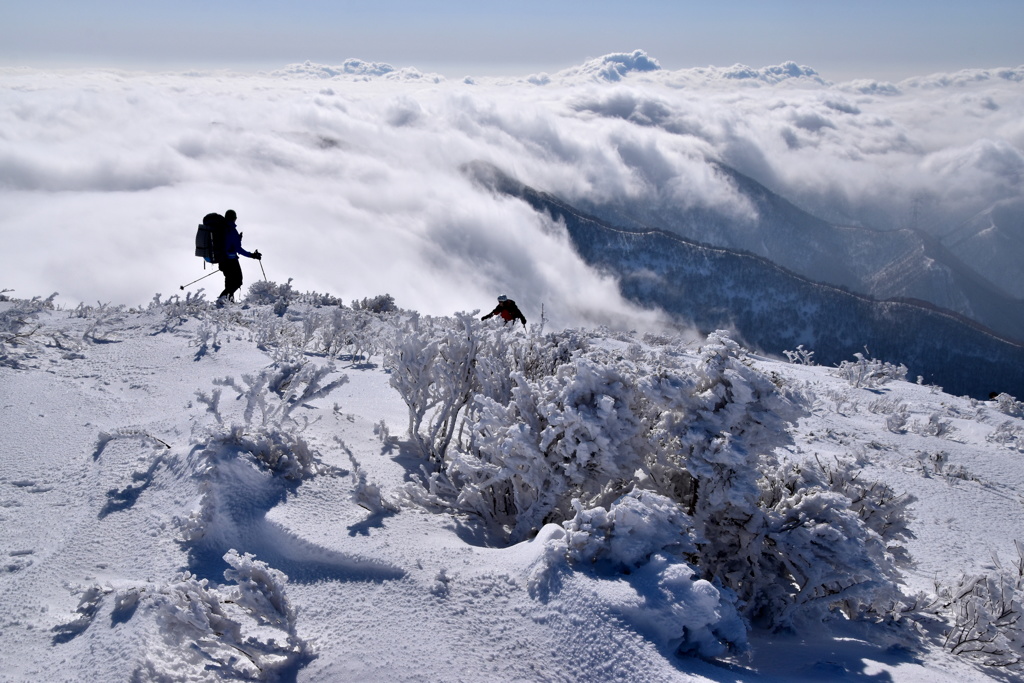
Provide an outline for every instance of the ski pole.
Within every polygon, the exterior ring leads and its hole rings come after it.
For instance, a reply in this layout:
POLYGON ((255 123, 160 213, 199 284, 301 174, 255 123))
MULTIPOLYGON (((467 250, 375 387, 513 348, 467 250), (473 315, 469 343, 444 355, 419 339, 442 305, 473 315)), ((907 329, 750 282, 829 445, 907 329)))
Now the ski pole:
POLYGON ((199 281, 215 274, 219 272, 217 269, 191 282, 184 285, 180 286, 180 289, 183 290, 187 287, 199 281))
POLYGON ((265 271, 262 265, 262 259, 260 258, 261 259, 257 259, 259 263, 261 268, 261 272, 263 273, 263 277, 264 281, 267 281, 265 271))

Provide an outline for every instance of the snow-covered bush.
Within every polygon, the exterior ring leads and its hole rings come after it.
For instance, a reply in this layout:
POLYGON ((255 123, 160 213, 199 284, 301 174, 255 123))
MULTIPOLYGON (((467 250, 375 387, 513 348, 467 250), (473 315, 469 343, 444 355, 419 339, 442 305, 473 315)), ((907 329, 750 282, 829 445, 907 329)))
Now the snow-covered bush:
POLYGON ((89 321, 81 336, 83 341, 91 343, 103 343, 112 341, 105 335, 109 334, 109 329, 103 332, 101 328, 108 328, 122 322, 126 315, 126 309, 124 305, 113 306, 109 304, 98 303, 94 306, 89 306, 83 303, 70 312, 71 317, 83 319, 89 321))
POLYGON ((1007 415, 1014 417, 1024 417, 1024 402, 1017 401, 1015 398, 1005 393, 1000 393, 995 398, 998 410, 1007 415))
POLYGON ((243 387, 231 377, 213 381, 215 385, 230 387, 237 393, 240 400, 244 400, 245 406, 243 417, 247 425, 254 424, 258 418, 259 425, 282 425, 287 422, 297 422, 292 412, 311 401, 326 396, 349 381, 347 375, 342 375, 333 381, 325 382, 326 378, 337 370, 331 362, 321 366, 303 361, 277 363, 265 369, 258 375, 242 375, 243 387))
POLYGON ((814 351, 808 350, 803 347, 803 345, 798 345, 795 350, 785 350, 784 353, 790 363, 804 365, 815 365, 815 362, 813 361, 814 351))
POLYGON ((386 293, 375 297, 352 301, 351 307, 355 310, 363 310, 375 313, 393 313, 398 311, 398 308, 393 297, 386 293))
POLYGON ((391 370, 390 385, 399 392, 408 407, 409 415, 408 433, 421 456, 439 468, 444 459, 444 454, 456 428, 460 414, 474 394, 476 387, 474 373, 477 351, 481 339, 470 315, 461 315, 458 319, 459 327, 446 329, 434 324, 433 320, 414 315, 399 332, 394 346, 385 362, 391 370))
POLYGON ((629 487, 637 470, 644 467, 643 427, 636 409, 636 389, 631 380, 633 369, 627 362, 600 363, 588 358, 580 358, 558 368, 554 375, 532 383, 521 373, 513 373, 512 399, 506 406, 486 395, 478 399, 467 445, 452 452, 446 471, 450 481, 459 490, 458 507, 477 513, 512 542, 523 540, 544 523, 561 521, 571 514, 570 503, 575 498, 582 499, 586 507, 606 506, 629 487))
POLYGON ((944 438, 956 431, 950 420, 945 419, 938 413, 932 413, 929 417, 928 422, 923 423, 916 421, 911 425, 911 429, 916 433, 923 436, 931 436, 939 438, 944 438))
POLYGON ((908 407, 905 404, 901 403, 893 409, 892 413, 886 416, 885 421, 885 425, 887 430, 893 433, 898 434, 904 433, 910 416, 908 407))
POLYGON ((148 583, 116 588, 108 584, 82 587, 79 605, 72 619, 55 627, 54 642, 66 642, 87 630, 104 609, 115 624, 131 621, 149 621, 156 627, 140 629, 148 641, 142 644, 144 653, 130 679, 136 681, 277 680, 296 670, 313 656, 309 644, 296 633, 297 615, 287 596, 287 576, 249 555, 231 549, 222 557, 230 567, 223 572, 226 583, 218 585, 186 571, 167 583, 148 583))
POLYGON ((231 321, 233 324, 246 326, 249 331, 249 338, 258 348, 271 354, 275 362, 286 363, 298 362, 304 354, 306 347, 306 339, 301 328, 295 320, 289 320, 284 313, 278 313, 274 308, 263 306, 252 309, 244 319, 237 318, 231 321))
POLYGON ((448 447, 456 435, 467 436, 466 411, 472 400, 489 398, 504 406, 512 398, 512 374, 518 371, 527 381, 547 377, 586 348, 586 341, 581 333, 570 331, 523 338, 514 328, 485 326, 474 315, 461 313, 451 318, 430 318, 412 314, 399 325, 384 362, 391 372, 390 384, 403 398, 409 410, 408 434, 422 456, 438 471, 444 462, 448 447))
POLYGON ((505 404, 511 396, 511 373, 515 366, 515 354, 510 347, 510 329, 485 328, 473 314, 460 313, 449 319, 428 318, 412 315, 397 331, 394 344, 384 360, 391 372, 390 384, 400 393, 408 408, 409 414, 408 434, 421 455, 436 471, 442 469, 448 448, 460 427, 464 428, 464 411, 476 397, 491 398, 505 404))
POLYGON ((184 300, 177 295, 172 295, 165 302, 161 302, 160 294, 155 295, 148 307, 148 311, 159 311, 164 317, 164 326, 161 331, 167 332, 176 329, 192 318, 197 317, 203 312, 210 308, 210 303, 205 300, 203 289, 194 293, 186 291, 184 300))
POLYGON ((242 375, 243 387, 232 377, 214 380, 215 385, 233 389, 244 404, 241 422, 226 426, 219 405, 221 393, 197 393, 197 401, 206 405, 219 424, 206 435, 207 450, 217 451, 218 446, 229 445, 248 453, 272 471, 288 479, 301 479, 320 473, 317 453, 300 434, 309 421, 294 416, 294 411, 313 400, 324 397, 348 381, 347 374, 331 381, 324 380, 335 371, 333 364, 318 367, 310 363, 299 361, 289 363, 278 363, 256 375, 242 375))
POLYGON ((165 313, 164 332, 177 329, 193 318, 199 321, 193 331, 197 359, 219 350, 230 334, 244 334, 261 349, 270 353, 276 362, 294 362, 309 354, 354 361, 364 361, 371 356, 381 354, 392 345, 397 325, 397 310, 388 294, 354 303, 355 308, 347 308, 340 299, 325 294, 311 293, 301 294, 293 289, 290 280, 283 285, 268 281, 259 281, 251 285, 242 306, 218 308, 203 300, 201 294, 189 295, 184 302, 175 296, 162 304, 157 296, 148 308, 165 313))
POLYGON ((34 337, 42 325, 33 324, 34 318, 41 312, 54 309, 53 299, 58 295, 55 293, 44 299, 37 297, 30 300, 12 299, 5 298, 4 305, 0 307, 0 365, 19 367, 19 359, 36 350, 42 343, 41 339, 34 337))
POLYGON ((306 345, 316 352, 335 358, 362 359, 385 352, 394 334, 394 326, 370 310, 334 308, 328 311, 311 313, 304 322, 306 345))
MULTIPOLYGON (((886 488, 858 483, 846 465, 818 474, 785 472, 774 466, 773 450, 788 443, 787 424, 800 413, 799 402, 746 360, 746 352, 724 333, 712 334, 696 354, 663 353, 632 344, 625 356, 600 348, 574 351, 549 372, 530 377, 514 362, 501 362, 494 347, 464 318, 456 335, 449 327, 433 340, 424 326, 405 336, 395 359, 394 383, 410 407, 410 433, 435 465, 428 482, 431 495, 478 518, 504 542, 522 542, 550 522, 567 525, 567 556, 579 562, 623 555, 608 532, 619 514, 631 514, 623 494, 663 496, 674 508, 670 533, 677 542, 693 544, 688 556, 701 576, 737 596, 743 614, 773 628, 785 628, 807 619, 820 620, 839 607, 850 617, 863 617, 898 597, 897 576, 886 542, 896 543, 904 531, 907 502, 886 488), (510 371, 511 389, 499 381, 481 382, 480 367, 510 371)), ((662 544, 660 531, 641 543, 662 544)), ((641 556, 661 551, 644 546, 641 556)))
POLYGON ((200 321, 196 328, 191 345, 197 348, 196 355, 197 359, 207 355, 212 351, 217 351, 220 347, 219 336, 222 330, 222 321, 219 316, 203 313, 200 317, 200 321))
POLYGON ((999 444, 1005 447, 1019 451, 1024 453, 1024 426, 1018 422, 1007 420, 997 426, 995 430, 986 437, 988 441, 999 444))
MULTIPOLYGON (((747 615, 769 626, 788 626, 802 604, 794 581, 804 576, 808 597, 816 592, 815 578, 798 564, 787 566, 776 546, 780 543, 792 544, 792 553, 812 552, 816 538, 793 534, 787 523, 797 518, 814 533, 830 534, 829 524, 837 521, 826 501, 800 501, 785 515, 765 507, 759 482, 764 468, 770 467, 772 450, 787 443, 786 423, 798 415, 798 406, 763 374, 743 362, 744 351, 723 333, 710 334, 688 375, 659 377, 657 396, 663 401, 655 426, 657 460, 649 469, 659 491, 680 502, 693 518, 699 565, 703 575, 736 592, 747 615)), ((842 519, 852 547, 863 541, 864 533, 856 519, 842 519)), ((852 556, 835 556, 838 577, 855 570, 845 564, 852 556)), ((834 601, 822 602, 822 612, 834 601)))
POLYGON ((910 417, 910 411, 904 401, 892 396, 882 396, 873 400, 867 404, 867 410, 874 414, 886 416, 886 429, 895 434, 902 434, 906 429, 906 424, 910 417))
POLYGON ((870 402, 867 407, 869 411, 874 414, 892 414, 906 409, 906 404, 897 397, 882 396, 870 402))
POLYGON ((859 388, 876 388, 894 380, 905 380, 908 369, 903 365, 896 365, 876 359, 870 359, 860 352, 854 354, 856 361, 843 361, 834 373, 838 377, 845 379, 853 386, 859 388))
POLYGON ((806 468, 801 472, 808 482, 807 486, 817 486, 826 485, 831 490, 842 494, 848 499, 851 510, 893 550, 895 544, 908 540, 912 535, 909 526, 911 519, 909 509, 918 499, 912 494, 898 493, 885 483, 863 480, 855 460, 847 458, 835 458, 831 463, 816 462, 817 468, 806 468))
POLYGON ((949 630, 945 633, 944 646, 954 654, 969 658, 982 664, 1012 671, 1020 671, 1024 666, 1024 547, 1017 541, 1018 558, 1011 567, 1004 567, 998 557, 993 557, 995 570, 989 574, 963 576, 956 586, 937 586, 935 594, 921 611, 949 619, 949 630))
POLYGON ((648 491, 632 490, 613 502, 608 508, 600 507, 585 508, 578 499, 571 501, 575 516, 563 522, 565 554, 571 561, 592 564, 600 563, 617 570, 633 570, 647 562, 653 554, 667 552, 680 557, 694 556, 696 550, 689 517, 679 504, 664 496, 648 491))
POLYGON ((366 472, 350 450, 342 443, 342 447, 348 456, 353 468, 352 472, 355 483, 351 496, 353 502, 363 508, 376 515, 397 512, 399 508, 396 504, 385 498, 379 486, 369 481, 366 472))
POLYGON ((118 593, 117 600, 123 613, 128 602, 136 603, 130 614, 151 616, 159 626, 162 643, 152 643, 147 649, 147 656, 137 673, 140 680, 196 680, 213 671, 220 678, 243 680, 273 680, 296 667, 310 655, 310 647, 296 632, 296 613, 286 595, 287 576, 249 555, 230 550, 223 557, 230 566, 224 573, 227 584, 216 586, 187 572, 166 585, 153 588, 132 588, 118 593))
POLYGON ((300 295, 291 286, 292 279, 290 278, 285 284, 278 284, 272 281, 262 280, 254 282, 249 288, 243 300, 246 303, 254 305, 272 305, 276 313, 282 314, 289 304, 298 299, 300 295))
POLYGON ((808 620, 822 620, 837 606, 850 618, 884 614, 889 605, 900 600, 895 558, 907 559, 901 543, 910 536, 907 510, 914 497, 896 495, 888 485, 860 481, 851 460, 837 460, 833 465, 789 464, 768 469, 761 483, 764 528, 751 534, 752 545, 760 551, 738 550, 756 569, 750 575, 764 574, 741 595, 757 607, 750 615, 776 627, 793 627, 808 620), (788 577, 787 581, 764 580, 775 573, 788 577))
POLYGON ((319 463, 319 454, 300 433, 291 429, 268 428, 264 426, 248 427, 236 423, 229 429, 218 434, 212 445, 231 446, 251 456, 270 471, 286 479, 299 480, 308 478, 320 473, 324 469, 319 463))
POLYGON ((584 508, 579 501, 572 502, 576 515, 563 523, 564 531, 545 533, 546 567, 533 577, 535 581, 558 569, 562 561, 573 567, 593 573, 598 580, 626 581, 635 592, 635 597, 606 607, 627 620, 659 646, 677 654, 716 657, 747 648, 747 625, 740 615, 734 594, 700 577, 700 570, 686 561, 696 550, 686 514, 676 502, 650 491, 630 491, 607 507, 584 508))

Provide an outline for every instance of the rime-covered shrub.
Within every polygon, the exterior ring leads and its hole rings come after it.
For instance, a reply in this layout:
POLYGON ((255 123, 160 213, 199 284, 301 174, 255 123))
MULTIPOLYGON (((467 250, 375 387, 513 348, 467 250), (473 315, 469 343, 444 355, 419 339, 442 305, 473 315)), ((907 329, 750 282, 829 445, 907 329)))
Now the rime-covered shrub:
POLYGON ((387 350, 394 336, 395 325, 389 320, 382 319, 380 315, 367 310, 333 308, 322 312, 314 311, 303 320, 305 347, 314 352, 337 358, 346 357, 353 360, 380 354, 387 350))
POLYGON ((909 508, 917 501, 917 496, 905 493, 898 493, 887 484, 863 479, 854 460, 847 458, 836 458, 830 463, 816 462, 817 467, 801 468, 801 475, 807 482, 802 486, 826 486, 832 491, 843 494, 849 501, 850 507, 866 525, 888 544, 902 543, 912 536, 909 526, 911 519, 909 508))
POLYGON ((344 307, 343 300, 333 295, 325 293, 321 293, 314 291, 309 291, 301 295, 299 301, 303 303, 308 304, 314 307, 324 307, 328 306, 335 307, 344 307))
POLYGON ((384 360, 391 373, 390 383, 401 395, 409 410, 408 434, 422 456, 437 470, 442 469, 447 451, 458 429, 461 436, 467 427, 465 411, 473 400, 489 398, 504 406, 512 397, 512 374, 518 372, 527 378, 545 375, 571 358, 576 344, 570 337, 555 335, 539 338, 513 339, 513 329, 485 327, 473 314, 460 313, 452 318, 431 318, 412 315, 396 330, 394 341, 384 360))
MULTIPOLYGON (((275 362, 297 362, 304 354, 305 348, 301 330, 296 321, 277 312, 278 305, 272 307, 266 306, 255 307, 247 311, 244 317, 233 317, 225 322, 231 327, 241 325, 249 329, 249 339, 260 349, 270 354, 275 362)), ((221 310, 214 309, 217 313, 224 314, 221 310)))
MULTIPOLYGON (((874 614, 898 596, 897 575, 883 533, 896 543, 903 529, 904 502, 887 490, 859 484, 846 465, 811 476, 778 469, 773 452, 789 443, 787 427, 802 411, 799 397, 786 391, 749 361, 745 350, 723 333, 711 334, 697 353, 648 349, 628 341, 624 351, 579 345, 564 355, 539 349, 537 338, 530 353, 551 360, 550 371, 528 375, 508 341, 488 338, 467 316, 453 324, 418 324, 402 333, 392 360, 394 384, 410 408, 410 434, 430 464, 426 482, 432 502, 473 514, 498 538, 509 543, 526 540, 550 522, 567 525, 567 555, 576 561, 607 561, 616 554, 618 515, 632 515, 630 496, 659 496, 672 503, 675 538, 692 546, 686 556, 701 578, 736 597, 744 615, 770 628, 787 628, 805 620, 820 621, 838 609, 854 619, 874 614)), ((666 527, 650 526, 648 545, 661 546, 666 527)), ((544 341, 552 350, 558 341, 544 341)))
POLYGON ((94 306, 81 303, 69 313, 70 317, 86 320, 87 324, 81 334, 82 341, 88 343, 105 343, 113 340, 107 336, 110 332, 110 328, 124 321, 127 312, 125 306, 121 305, 113 306, 109 304, 98 303, 94 306))
POLYGON ((224 573, 227 584, 218 586, 187 573, 170 583, 153 589, 135 588, 119 591, 116 598, 121 613, 152 616, 159 626, 162 643, 152 643, 147 649, 147 657, 136 673, 137 679, 170 680, 198 680, 213 671, 219 677, 240 680, 274 680, 309 655, 309 646, 296 632, 296 614, 286 595, 287 576, 249 555, 230 550, 223 558, 231 566, 224 573))
POLYGON ((649 470, 658 491, 680 502, 692 517, 702 574, 735 591, 747 604, 745 611, 751 614, 761 606, 756 598, 766 590, 764 583, 786 583, 785 574, 760 573, 761 556, 770 552, 763 542, 769 520, 760 505, 759 466, 772 460, 771 451, 789 442, 785 425, 799 413, 798 406, 763 374, 743 362, 744 350, 721 332, 710 336, 685 374, 660 372, 650 390, 658 399, 648 421, 654 427, 650 437, 656 446, 649 470))
POLYGON ((399 332, 386 361, 391 371, 390 383, 404 399, 409 411, 408 433, 421 456, 438 468, 443 463, 446 450, 456 430, 461 413, 469 402, 482 388, 476 373, 477 357, 484 338, 473 317, 466 314, 461 314, 450 324, 414 315, 399 332))
POLYGON ((906 405, 901 403, 898 407, 894 408, 893 412, 885 417, 885 425, 887 430, 896 434, 904 433, 909 419, 909 410, 906 405))
POLYGON ((906 403, 896 398, 888 397, 881 397, 869 403, 868 407, 869 411, 875 414, 880 414, 885 416, 885 426, 888 431, 898 434, 905 432, 910 416, 909 409, 906 403))
POLYGON ((393 313, 398 311, 398 308, 393 297, 386 293, 375 297, 352 301, 351 307, 355 310, 363 310, 378 314, 385 313, 393 313))
POLYGON ((244 402, 243 419, 247 425, 258 424, 266 426, 279 426, 297 421, 292 412, 310 401, 324 397, 348 381, 347 375, 343 375, 332 381, 325 381, 327 377, 335 372, 335 366, 329 363, 322 366, 303 361, 279 362, 255 375, 242 375, 243 387, 233 378, 216 379, 213 384, 232 388, 244 402))
POLYGON ((584 357, 558 367, 555 374, 533 383, 520 373, 513 374, 512 399, 506 406, 489 397, 479 397, 466 448, 451 452, 446 474, 459 491, 458 506, 482 516, 514 542, 524 539, 546 522, 560 522, 570 514, 571 499, 581 498, 586 506, 607 505, 629 487, 637 470, 644 466, 645 443, 642 437, 643 426, 635 409, 638 399, 631 378, 633 370, 627 363, 603 364, 584 357))
POLYGON ((859 352, 854 354, 856 361, 843 361, 834 373, 838 377, 845 379, 853 386, 859 388, 875 388, 883 385, 893 380, 905 380, 908 369, 903 365, 896 365, 876 359, 869 359, 859 352))
POLYGON ((240 425, 234 425, 229 433, 222 435, 220 442, 234 445, 244 452, 251 454, 255 460, 276 474, 286 479, 297 480, 305 479, 320 473, 323 469, 319 462, 319 454, 298 432, 287 429, 268 428, 264 426, 244 428, 240 425))
POLYGON ((4 305, 0 306, 0 365, 18 367, 20 363, 19 359, 38 351, 42 343, 41 338, 36 335, 42 325, 34 324, 34 320, 40 312, 54 309, 53 299, 58 295, 55 293, 45 299, 37 297, 30 300, 12 299, 5 298, 4 305))
POLYGON ((995 430, 986 437, 989 442, 996 443, 1008 448, 1024 453, 1024 426, 1016 421, 1011 421, 1007 420, 998 425, 995 430))
POLYGON ((0 333, 5 335, 16 333, 40 312, 55 310, 54 300, 59 294, 55 292, 46 298, 34 297, 30 300, 4 297, 2 302, 8 305, 0 307, 0 333))
POLYGON ((275 305, 282 304, 286 306, 299 298, 299 294, 291 286, 291 277, 285 284, 279 284, 266 280, 257 281, 250 285, 243 302, 254 305, 275 305))
POLYGON ((1013 417, 1024 417, 1024 402, 1017 401, 1014 397, 1004 393, 1000 393, 994 399, 1000 412, 1013 417))
POLYGON ((804 365, 815 365, 815 362, 813 361, 814 351, 808 350, 803 347, 803 345, 799 345, 795 350, 785 350, 784 353, 790 363, 804 365))
POLYGON ((748 618, 770 628, 788 628, 806 620, 821 621, 837 607, 856 617, 896 595, 897 574, 880 538, 852 508, 850 493, 840 485, 830 486, 819 477, 776 466, 770 452, 787 442, 785 424, 797 415, 798 407, 762 374, 742 362, 743 351, 724 334, 710 335, 692 372, 693 387, 672 399, 678 405, 688 392, 686 410, 665 412, 661 418, 659 437, 666 443, 675 443, 675 450, 662 450, 680 463, 673 472, 671 459, 654 476, 666 483, 662 490, 677 498, 692 514, 699 566, 704 575, 736 593, 748 618))
POLYGON ((234 390, 243 404, 241 422, 226 423, 220 405, 221 389, 208 394, 197 392, 197 399, 215 418, 217 426, 208 430, 204 437, 207 455, 214 458, 222 447, 229 446, 249 454, 272 472, 289 479, 303 479, 319 473, 318 454, 300 434, 308 420, 294 416, 294 411, 313 400, 325 397, 348 381, 347 374, 330 381, 325 379, 336 370, 332 364, 319 367, 303 361, 277 363, 256 375, 243 375, 241 384, 232 377, 214 380, 214 384, 234 390))
POLYGON ((909 537, 907 508, 915 499, 911 496, 897 496, 887 485, 859 481, 853 461, 839 459, 831 466, 791 463, 766 469, 762 482, 763 530, 750 536, 761 549, 751 557, 749 551, 738 550, 757 569, 750 573, 786 576, 787 581, 755 581, 750 586, 752 590, 740 593, 752 608, 751 615, 777 627, 793 627, 808 620, 822 620, 836 607, 850 618, 882 614, 899 598, 896 556, 907 557, 900 543, 909 537))
POLYGON ((559 531, 549 531, 553 526, 545 527, 545 568, 534 576, 534 582, 559 569, 562 561, 574 568, 592 572, 597 580, 614 580, 628 583, 636 597, 600 607, 627 621, 661 647, 678 654, 717 657, 747 648, 747 625, 740 615, 734 593, 701 578, 699 569, 686 560, 696 551, 686 514, 676 502, 650 491, 630 491, 607 507, 584 508, 579 501, 573 501, 574 517, 565 521, 559 531))
POLYGON ((956 431, 951 422, 938 413, 932 413, 929 417, 928 421, 924 423, 916 421, 912 424, 911 429, 916 433, 923 436, 931 436, 939 438, 944 438, 949 436, 956 431))
POLYGON ((203 312, 210 308, 210 303, 205 300, 203 289, 194 293, 186 292, 184 298, 174 294, 162 303, 159 294, 155 295, 147 310, 160 312, 164 318, 164 332, 176 329, 193 317, 197 317, 203 312))
POLYGON ((1018 558, 1011 567, 1004 567, 997 556, 993 558, 995 570, 987 574, 963 576, 956 586, 937 586, 935 595, 928 599, 922 611, 932 613, 948 620, 949 627, 945 634, 944 646, 954 654, 991 666, 1014 672, 1024 670, 1024 547, 1016 541, 1018 558))
POLYGON ((473 315, 461 313, 451 318, 430 318, 412 314, 396 328, 392 344, 384 359, 391 374, 390 384, 401 395, 409 410, 408 433, 422 455, 439 469, 449 445, 471 399, 490 398, 505 406, 512 397, 512 374, 516 371, 529 381, 547 377, 587 348, 584 335, 573 331, 523 338, 510 329, 485 326, 473 315))
POLYGON ((579 500, 573 500, 572 505, 575 515, 563 522, 565 554, 571 561, 590 564, 599 563, 618 570, 633 570, 647 562, 653 554, 667 552, 680 557, 693 556, 696 550, 689 517, 677 503, 666 497, 649 491, 632 490, 606 507, 585 508, 579 500))

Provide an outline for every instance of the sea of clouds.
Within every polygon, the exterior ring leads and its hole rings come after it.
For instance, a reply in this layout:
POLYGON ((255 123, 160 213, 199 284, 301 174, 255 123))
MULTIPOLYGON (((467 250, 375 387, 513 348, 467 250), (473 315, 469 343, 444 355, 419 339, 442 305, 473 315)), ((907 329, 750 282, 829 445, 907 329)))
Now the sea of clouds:
MULTIPOLYGON (((576 203, 646 208, 710 208, 744 219, 754 210, 710 162, 727 163, 827 220, 891 230, 913 224, 941 236, 1003 200, 1024 196, 1024 67, 946 73, 894 83, 867 81, 830 83, 808 67, 786 64, 758 69, 743 66, 663 71, 653 58, 639 51, 600 58, 557 74, 529 74, 521 78, 448 80, 433 74, 352 60, 338 67, 299 63, 271 73, 0 70, 0 286, 23 298, 60 292, 59 302, 144 304, 158 293, 169 296, 205 272, 192 253, 195 227, 206 212, 236 209, 246 248, 261 250, 267 278, 350 300, 390 292, 400 306, 431 314, 491 308, 498 293, 514 297, 533 321, 542 307, 553 325, 600 324, 645 328, 659 326, 664 320, 621 299, 614 281, 582 264, 558 229, 519 202, 489 192, 464 171, 469 162, 488 161, 534 187, 576 203)), ((217 274, 191 287, 215 297, 223 283, 217 274)), ((259 263, 242 259, 247 284, 263 277, 259 263)))

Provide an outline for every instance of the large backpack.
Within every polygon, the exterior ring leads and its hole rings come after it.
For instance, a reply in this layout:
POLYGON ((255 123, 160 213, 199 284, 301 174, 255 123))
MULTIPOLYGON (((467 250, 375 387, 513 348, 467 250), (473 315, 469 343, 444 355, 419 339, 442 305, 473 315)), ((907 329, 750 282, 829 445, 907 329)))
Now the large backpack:
POLYGON ((196 244, 195 255, 204 258, 207 263, 218 263, 223 259, 226 224, 226 219, 218 213, 210 213, 205 216, 196 233, 196 244))

